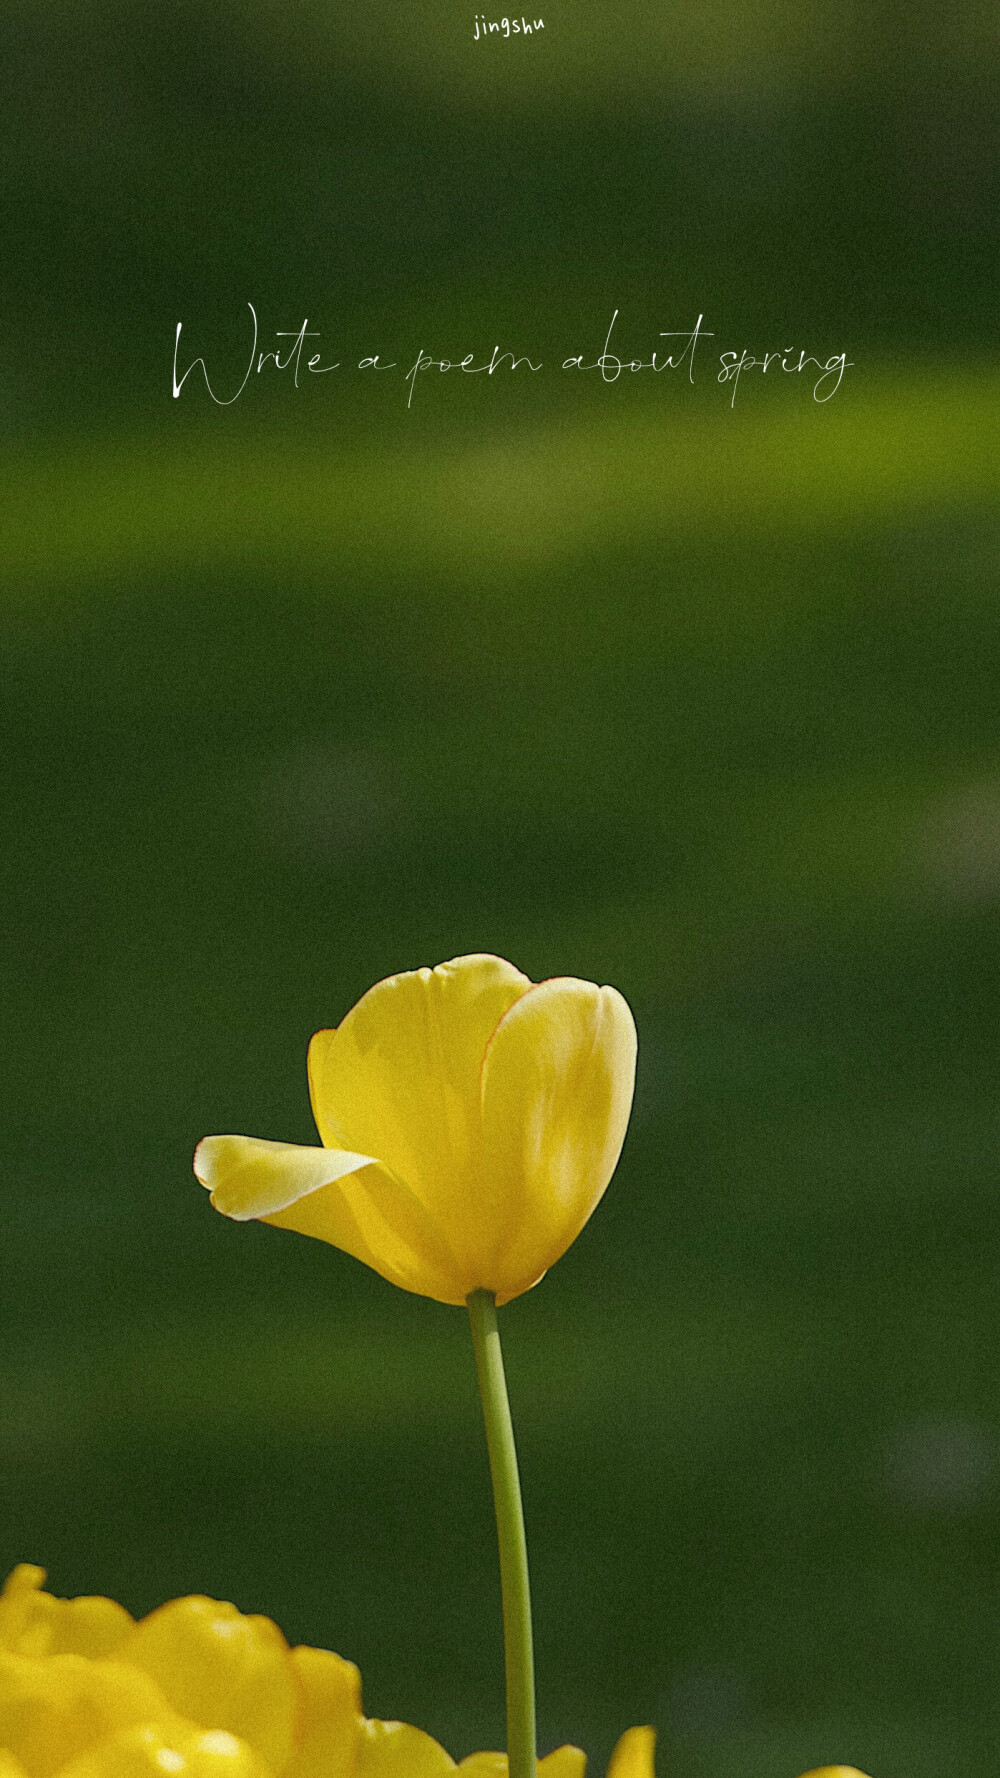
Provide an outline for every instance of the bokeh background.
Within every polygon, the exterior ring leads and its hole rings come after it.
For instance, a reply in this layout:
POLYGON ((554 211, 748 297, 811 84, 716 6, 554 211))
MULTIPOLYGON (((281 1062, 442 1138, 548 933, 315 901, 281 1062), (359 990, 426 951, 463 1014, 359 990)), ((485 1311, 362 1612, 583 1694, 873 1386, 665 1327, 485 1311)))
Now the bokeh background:
POLYGON ((503 1313, 532 1544, 543 1748, 571 1738, 602 1762, 621 1727, 655 1721, 662 1778, 782 1778, 837 1758, 883 1778, 994 1774, 1000 1714, 1000 1346, 997 1025, 1000 787, 997 727, 996 13, 992 5, 703 0, 539 5, 545 33, 484 46, 452 4, 8 0, 3 9, 2 691, 3 1289, 0 1293, 0 1520, 4 1559, 45 1562, 56 1592, 109 1591, 138 1612, 185 1590, 229 1598, 361 1663, 369 1712, 420 1722, 459 1755, 503 1741, 501 1649, 491 1501, 463 1316, 403 1295, 319 1243, 215 1218, 189 1170, 196 1139, 222 1129, 310 1141, 304 1048, 379 976, 473 949, 498 950, 535 976, 567 972, 616 983, 634 1006, 642 1045, 635 1116, 617 1178, 589 1228, 541 1288, 503 1313), (345 366, 366 355, 598 354, 615 308, 620 346, 641 353, 703 311, 717 346, 847 352, 855 367, 825 406, 798 379, 742 381, 734 409, 703 358, 693 385, 667 378, 424 378, 408 413, 400 378, 256 379, 232 407, 169 392, 174 327, 232 389, 246 360, 248 298, 266 338, 308 320, 345 366))

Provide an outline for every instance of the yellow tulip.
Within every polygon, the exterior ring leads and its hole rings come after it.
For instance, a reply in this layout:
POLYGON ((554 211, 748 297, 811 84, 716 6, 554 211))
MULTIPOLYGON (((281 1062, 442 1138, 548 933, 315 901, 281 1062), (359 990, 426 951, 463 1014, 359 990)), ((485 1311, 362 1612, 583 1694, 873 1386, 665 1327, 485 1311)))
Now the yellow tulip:
POLYGON ((631 1011, 617 990, 567 977, 534 984, 511 964, 491 955, 474 955, 387 978, 368 991, 337 1028, 316 1033, 309 1047, 308 1070, 313 1111, 323 1147, 313 1148, 232 1135, 207 1137, 198 1147, 193 1166, 219 1211, 238 1220, 258 1219, 320 1238, 353 1255, 402 1288, 451 1304, 463 1304, 476 1289, 490 1291, 501 1304, 531 1288, 571 1244, 595 1208, 615 1169, 626 1131, 634 1085, 636 1037, 631 1011))
MULTIPOLYGON (((433 1738, 408 1724, 364 1719, 357 1667, 326 1650, 288 1646, 279 1629, 265 1617, 241 1615, 234 1606, 195 1596, 171 1601, 136 1624, 123 1608, 106 1599, 59 1600, 41 1590, 45 1571, 23 1564, 9 1576, 0 1599, 0 1778, 443 1778, 457 1770, 469 1778, 507 1778, 506 1755, 478 1752, 457 1764, 433 1738)), ((608 1778, 653 1778, 653 1731, 639 1728, 623 1735, 612 1757, 608 1778)), ((585 1778, 585 1755, 566 1745, 539 1762, 539 1778, 585 1778)))

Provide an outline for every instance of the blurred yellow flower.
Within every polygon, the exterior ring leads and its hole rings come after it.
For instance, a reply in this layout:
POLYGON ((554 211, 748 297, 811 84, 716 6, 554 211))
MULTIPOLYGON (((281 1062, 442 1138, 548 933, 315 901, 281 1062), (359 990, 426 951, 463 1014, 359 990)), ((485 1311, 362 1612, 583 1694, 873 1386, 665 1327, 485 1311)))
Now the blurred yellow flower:
POLYGON ((492 955, 473 955, 388 978, 369 990, 336 1029, 319 1031, 311 1041, 308 1060, 310 1093, 322 1149, 229 1135, 208 1137, 198 1147, 193 1166, 218 1210, 241 1221, 255 1218, 326 1240, 410 1291, 460 1306, 474 1290, 489 1290, 500 1304, 531 1288, 571 1244, 595 1208, 615 1169, 626 1131, 634 1085, 636 1034, 629 1006, 616 990, 567 977, 534 984, 512 965, 492 955))
MULTIPOLYGON (((0 1778, 442 1778, 458 1769, 469 1778, 507 1778, 505 1754, 474 1753, 458 1765, 432 1737, 409 1725, 363 1718, 358 1668, 329 1651, 289 1646, 272 1621, 199 1596, 173 1600, 136 1623, 122 1607, 104 1598, 59 1599, 41 1590, 46 1575, 40 1568, 22 1564, 9 1576, 0 1599, 0 1778)), ((607 1778, 653 1778, 653 1731, 642 1727, 625 1733, 612 1756, 607 1778)), ((584 1778, 585 1754, 566 1745, 539 1762, 539 1778, 584 1778)))

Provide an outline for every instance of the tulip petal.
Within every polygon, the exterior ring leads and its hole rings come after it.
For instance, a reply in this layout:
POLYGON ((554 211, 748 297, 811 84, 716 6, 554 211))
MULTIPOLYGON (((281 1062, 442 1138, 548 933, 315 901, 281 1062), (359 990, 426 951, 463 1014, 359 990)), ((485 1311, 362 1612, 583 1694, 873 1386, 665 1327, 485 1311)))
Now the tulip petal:
POLYGON ((405 1182, 438 1224, 459 1266, 450 1300, 462 1300, 478 1279, 469 1273, 469 1262, 479 1252, 477 1220, 482 1171, 480 1076, 484 1052, 499 1021, 532 985, 512 964, 491 955, 474 955, 388 978, 368 991, 335 1030, 317 1032, 309 1048, 309 1076, 314 1115, 325 1144, 373 1153, 396 1178, 405 1182))
POLYGON ((807 1773, 802 1775, 802 1778, 866 1778, 866 1775, 862 1773, 856 1768, 840 1765, 814 1769, 807 1773))
MULTIPOLYGON (((586 1756, 582 1750, 566 1743, 537 1762, 538 1778, 585 1778, 586 1756)), ((508 1778, 508 1755, 504 1752, 484 1751, 472 1753, 460 1761, 458 1769, 468 1778, 508 1778)))
POLYGON ((392 1721, 364 1720, 354 1778, 444 1778, 455 1769, 455 1763, 442 1746, 428 1734, 410 1725, 392 1721))
POLYGON ((538 1762, 539 1778, 585 1778, 586 1764, 586 1754, 579 1748, 571 1744, 564 1744, 538 1762))
POLYGON ((277 1213, 309 1194, 373 1163, 374 1156, 335 1149, 308 1147, 236 1135, 204 1137, 194 1155, 194 1170, 200 1182, 210 1190, 213 1206, 234 1220, 249 1220, 277 1213))
POLYGON ((207 1731, 180 1721, 173 1723, 151 1723, 112 1737, 58 1772, 58 1778, 168 1778, 174 1773, 180 1778, 275 1778, 270 1767, 242 1740, 226 1731, 207 1731))
POLYGON ((459 1762, 458 1769, 468 1778, 507 1778, 508 1768, 508 1757, 505 1752, 493 1751, 479 1751, 468 1755, 459 1762))
POLYGON ((300 1646, 291 1651, 290 1660, 300 1686, 301 1713, 298 1745, 290 1763, 281 1778, 330 1778, 330 1774, 353 1773, 362 1722, 360 1676, 356 1665, 328 1651, 300 1646))
POLYGON ((495 1201, 484 1205, 484 1216, 494 1223, 495 1233, 487 1274, 476 1281, 503 1302, 531 1287, 575 1239, 607 1187, 621 1152, 632 1101, 637 1043, 634 1022, 626 1001, 615 989, 569 978, 558 978, 530 988, 500 1020, 484 1058, 481 1090, 486 1169, 495 1201))
POLYGON ((10 1652, 24 1655, 43 1656, 51 1652, 54 1620, 57 1614, 58 1602, 53 1596, 43 1591, 47 1571, 35 1565, 23 1563, 17 1565, 6 1578, 0 1600, 0 1647, 10 1652))
POLYGON ((654 1778, 654 1755, 656 1739, 655 1729, 648 1727, 635 1727, 624 1732, 612 1752, 607 1771, 607 1778, 654 1778))
POLYGON ((149 1676, 121 1663, 66 1654, 35 1658, 5 1653, 0 1654, 0 1745, 22 1762, 33 1778, 50 1778, 69 1760, 122 1729, 169 1714, 162 1691, 149 1676))
POLYGON ((448 1301, 464 1302, 464 1294, 455 1295, 455 1261, 438 1227, 408 1188, 370 1157, 341 1149, 305 1147, 255 1138, 229 1135, 204 1138, 193 1157, 196 1176, 211 1192, 212 1205, 235 1220, 258 1219, 325 1240, 362 1261, 399 1286, 448 1301))
POLYGON ((281 1212, 262 1218, 273 1225, 322 1239, 362 1261, 396 1286, 448 1303, 463 1304, 466 1292, 456 1283, 457 1263, 438 1225, 408 1187, 380 1165, 371 1165, 352 1175, 301 1198, 281 1212))
POLYGON ((21 1563, 9 1574, 0 1597, 0 1646, 14 1653, 35 1656, 62 1653, 73 1653, 99 1659, 111 1654, 131 1628, 134 1620, 122 1606, 107 1598, 97 1596, 63 1600, 43 1591, 46 1571, 33 1565, 21 1563))
POLYGON ((224 1731, 247 1742, 275 1771, 280 1773, 291 1757, 298 1725, 299 1692, 285 1639, 275 1624, 263 1616, 244 1616, 232 1605, 196 1595, 168 1602, 140 1622, 117 1653, 117 1659, 149 1675, 160 1687, 173 1712, 208 1729, 224 1731))

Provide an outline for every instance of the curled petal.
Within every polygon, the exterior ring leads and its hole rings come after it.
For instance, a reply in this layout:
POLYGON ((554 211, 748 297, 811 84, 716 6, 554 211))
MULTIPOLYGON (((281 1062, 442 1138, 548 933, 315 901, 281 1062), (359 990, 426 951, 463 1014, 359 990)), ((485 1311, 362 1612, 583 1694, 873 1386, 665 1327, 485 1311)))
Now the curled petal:
POLYGON ((373 1156, 336 1149, 316 1148, 235 1135, 205 1137, 197 1147, 194 1159, 194 1174, 210 1191, 212 1204, 222 1213, 237 1221, 261 1218, 281 1211, 311 1193, 373 1163, 373 1156))
POLYGON ((167 1603, 140 1622, 116 1655, 156 1681, 172 1710, 185 1719, 244 1741, 279 1774, 292 1756, 298 1723, 299 1697, 287 1643, 275 1624, 261 1616, 243 1616, 233 1605, 194 1595, 167 1603))
POLYGON ((464 1293, 456 1294, 454 1259, 437 1225, 410 1189, 370 1156, 341 1149, 306 1147, 248 1137, 229 1135, 204 1138, 195 1152, 194 1173, 211 1192, 212 1205, 235 1220, 258 1219, 322 1239, 350 1254, 402 1287, 447 1301, 464 1302, 464 1293))
POLYGON ((481 1088, 487 1171, 495 1198, 489 1209, 497 1232, 486 1274, 477 1281, 503 1302, 531 1287, 575 1239, 603 1194, 615 1168, 624 1139, 633 1095, 637 1040, 630 1008, 617 990, 565 977, 537 984, 516 1002, 498 1024, 484 1059, 481 1088))
POLYGON ((455 1763, 440 1744, 429 1735, 410 1725, 392 1721, 365 1720, 363 1724, 355 1778, 444 1778, 456 1769, 455 1763))
POLYGON ((654 1778, 654 1756, 656 1737, 655 1731, 650 1727, 637 1727, 628 1730, 621 1736, 613 1751, 608 1765, 607 1778, 654 1778))
POLYGON ((862 1773, 856 1768, 840 1765, 814 1769, 807 1773, 802 1775, 802 1778, 866 1778, 866 1775, 862 1773))
POLYGON ((456 1260, 439 1226, 409 1187, 380 1165, 373 1165, 306 1196, 279 1213, 262 1218, 270 1224, 320 1238, 354 1256, 399 1287, 448 1303, 463 1304, 466 1294, 456 1260))

